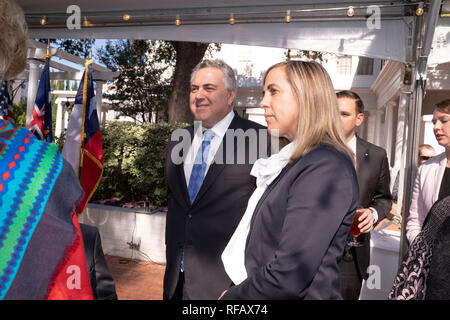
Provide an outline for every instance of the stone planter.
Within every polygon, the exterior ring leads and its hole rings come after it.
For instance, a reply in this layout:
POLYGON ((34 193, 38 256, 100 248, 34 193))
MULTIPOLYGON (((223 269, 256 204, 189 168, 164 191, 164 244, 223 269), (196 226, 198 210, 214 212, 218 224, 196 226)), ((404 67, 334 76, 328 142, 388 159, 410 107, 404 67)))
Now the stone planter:
POLYGON ((88 204, 83 214, 79 216, 79 222, 95 226, 99 229, 101 237, 103 250, 106 255, 110 255, 128 258, 151 261, 160 264, 166 264, 165 251, 165 233, 166 213, 162 212, 157 212, 149 214, 141 209, 131 208, 124 208, 94 204, 88 204))

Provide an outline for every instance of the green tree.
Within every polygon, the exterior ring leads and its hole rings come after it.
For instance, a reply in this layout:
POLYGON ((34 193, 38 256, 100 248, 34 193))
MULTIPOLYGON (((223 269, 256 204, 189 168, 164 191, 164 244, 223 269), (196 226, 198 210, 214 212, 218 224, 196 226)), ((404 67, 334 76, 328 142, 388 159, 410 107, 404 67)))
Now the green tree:
POLYGON ((190 75, 194 67, 206 54, 211 55, 213 51, 220 51, 220 44, 190 42, 162 41, 135 41, 124 40, 113 43, 108 41, 106 46, 98 51, 97 55, 104 64, 111 69, 121 72, 120 76, 116 79, 112 88, 115 92, 108 96, 113 102, 113 109, 119 111, 123 114, 131 117, 139 122, 147 122, 151 112, 156 112, 157 120, 167 120, 171 123, 191 123, 193 118, 189 108, 190 75))
POLYGON ((150 122, 152 113, 157 114, 157 121, 167 119, 167 107, 172 87, 172 72, 174 65, 174 52, 170 43, 165 41, 125 40, 119 40, 114 42, 109 41, 98 52, 101 61, 109 68, 120 73, 110 88, 110 93, 105 93, 105 97, 109 98, 112 102, 112 109, 118 111, 123 115, 130 117, 140 123, 150 122))
POLYGON ((173 90, 170 99, 168 108, 168 118, 170 123, 184 122, 189 123, 193 123, 193 116, 190 110, 189 105, 190 79, 190 75, 193 69, 203 58, 209 46, 209 43, 183 42, 172 42, 172 44, 176 53, 176 64, 175 68, 173 90))

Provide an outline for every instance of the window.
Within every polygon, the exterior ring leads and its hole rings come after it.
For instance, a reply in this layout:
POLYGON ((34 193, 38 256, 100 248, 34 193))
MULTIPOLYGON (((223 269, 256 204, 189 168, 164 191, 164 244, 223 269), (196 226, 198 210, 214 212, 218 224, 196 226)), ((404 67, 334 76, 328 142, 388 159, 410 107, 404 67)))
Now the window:
POLYGON ((373 71, 374 59, 365 57, 359 57, 359 61, 357 69, 357 75, 373 75, 373 71))
POLYGON ((352 57, 350 56, 338 56, 337 61, 337 73, 340 74, 351 74, 352 66, 352 57))

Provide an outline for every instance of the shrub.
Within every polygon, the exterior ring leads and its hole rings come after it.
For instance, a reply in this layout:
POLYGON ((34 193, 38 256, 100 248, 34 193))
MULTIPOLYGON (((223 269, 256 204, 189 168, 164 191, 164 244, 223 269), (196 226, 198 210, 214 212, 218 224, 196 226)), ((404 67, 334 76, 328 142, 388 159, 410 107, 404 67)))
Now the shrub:
POLYGON ((139 125, 129 122, 108 122, 101 129, 103 145, 104 167, 103 177, 92 199, 93 200, 115 199, 122 202, 148 201, 155 206, 167 206, 167 194, 164 176, 165 152, 170 134, 177 128, 188 126, 185 124, 176 124, 160 123, 156 124, 146 123, 139 125))

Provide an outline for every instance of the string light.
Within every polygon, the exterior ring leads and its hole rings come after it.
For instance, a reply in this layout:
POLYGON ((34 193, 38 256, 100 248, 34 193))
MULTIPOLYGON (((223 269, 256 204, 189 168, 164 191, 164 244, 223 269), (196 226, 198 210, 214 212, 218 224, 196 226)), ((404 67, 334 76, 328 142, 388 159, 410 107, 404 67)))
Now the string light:
POLYGON ((84 16, 83 26, 86 27, 90 27, 94 25, 88 20, 86 16, 84 16))
POLYGON ((347 16, 352 17, 354 14, 354 8, 351 6, 350 6, 347 11, 347 16))
MULTIPOLYGON (((91 19, 94 19, 96 26, 107 25, 118 25, 136 18, 144 25, 171 25, 181 26, 181 21, 180 16, 183 15, 184 23, 193 24, 225 24, 233 25, 237 23, 231 8, 230 8, 228 19, 224 19, 222 13, 209 13, 206 19, 204 13, 178 11, 176 15, 176 19, 171 18, 163 13, 156 12, 140 13, 136 16, 130 14, 126 12, 122 12, 122 17, 113 11, 100 14, 95 13, 90 15, 91 19), (114 13, 115 21, 109 21, 114 13)), ((265 10, 258 10, 251 12, 239 12, 239 22, 245 23, 249 22, 278 23, 282 19, 282 14, 285 13, 285 23, 289 23, 293 21, 302 21, 309 18, 310 16, 319 17, 320 13, 326 11, 336 11, 340 10, 349 17, 355 16, 356 8, 360 11, 367 6, 361 5, 356 7, 345 5, 338 7, 328 7, 309 9, 302 9, 292 8, 289 10, 270 11, 270 19, 264 18, 268 15, 269 11, 265 10), (292 9, 296 14, 296 19, 292 21, 292 9), (258 14, 263 15, 258 18, 258 14)), ((41 13, 31 15, 35 22, 42 27, 48 24, 48 16, 53 26, 58 26, 62 24, 62 15, 41 13)), ((414 12, 414 14, 419 16, 424 14, 425 1, 420 1, 407 4, 395 4, 394 7, 403 7, 408 8, 414 12)), ((93 27, 94 25, 84 15, 83 27, 93 27)), ((393 10, 393 16, 400 16, 398 12, 393 10)), ((447 13, 441 13, 440 17, 444 16, 447 17, 447 13)), ((380 7, 388 7, 393 5, 380 5, 380 7)))
POLYGON ((233 13, 230 14, 229 23, 232 25, 234 25, 235 22, 234 15, 233 13))
POLYGON ((286 13, 285 19, 286 23, 290 23, 291 19, 290 10, 287 10, 286 13))
POLYGON ((416 10, 416 14, 417 16, 421 16, 422 15, 424 10, 423 9, 423 2, 421 2, 420 4, 419 2, 418 8, 416 10))

